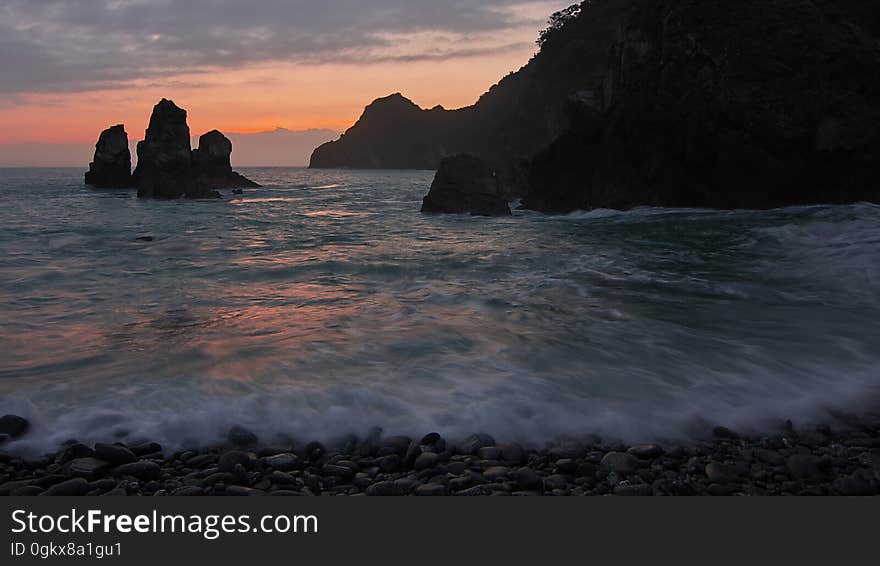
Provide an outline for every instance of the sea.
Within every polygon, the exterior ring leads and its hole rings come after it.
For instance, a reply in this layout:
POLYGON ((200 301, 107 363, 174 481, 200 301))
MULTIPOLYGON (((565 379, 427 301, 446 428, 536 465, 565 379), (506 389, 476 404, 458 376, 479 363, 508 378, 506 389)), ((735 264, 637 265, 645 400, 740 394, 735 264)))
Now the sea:
POLYGON ((385 434, 421 435, 434 430, 452 439, 483 431, 500 440, 539 444, 563 437, 595 436, 630 442, 688 438, 713 425, 758 431, 790 419, 801 424, 876 402, 880 393, 880 207, 868 204, 800 207, 765 211, 728 211, 643 208, 625 212, 597 210, 554 216, 519 210, 504 218, 419 214, 434 172, 245 168, 240 171, 263 186, 214 201, 141 201, 132 190, 97 190, 84 186, 81 169, 0 169, 0 411, 29 418, 32 431, 10 446, 23 450, 50 450, 65 441, 158 441, 168 449, 216 443, 233 424, 249 428, 267 443, 282 434, 295 439, 329 441, 381 428, 385 434))

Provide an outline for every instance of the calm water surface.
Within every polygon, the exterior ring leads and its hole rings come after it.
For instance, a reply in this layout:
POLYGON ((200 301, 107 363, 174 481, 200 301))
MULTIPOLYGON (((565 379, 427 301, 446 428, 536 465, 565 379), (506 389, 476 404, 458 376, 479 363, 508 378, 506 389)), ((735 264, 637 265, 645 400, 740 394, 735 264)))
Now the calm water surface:
POLYGON ((74 436, 81 440, 150 438, 171 446, 215 441, 232 423, 247 426, 268 440, 275 433, 323 439, 380 425, 388 433, 441 432, 451 436, 487 430, 500 438, 539 442, 564 434, 597 433, 626 440, 685 436, 699 420, 753 428, 783 418, 811 418, 827 407, 850 407, 880 392, 880 207, 865 205, 726 212, 643 209, 625 213, 603 211, 548 217, 524 211, 503 219, 419 215, 417 210, 433 175, 429 172, 311 171, 295 168, 242 170, 265 187, 219 202, 138 201, 130 191, 90 191, 77 169, 0 169, 0 412, 21 414, 33 420, 34 430, 20 445, 43 449, 74 436))

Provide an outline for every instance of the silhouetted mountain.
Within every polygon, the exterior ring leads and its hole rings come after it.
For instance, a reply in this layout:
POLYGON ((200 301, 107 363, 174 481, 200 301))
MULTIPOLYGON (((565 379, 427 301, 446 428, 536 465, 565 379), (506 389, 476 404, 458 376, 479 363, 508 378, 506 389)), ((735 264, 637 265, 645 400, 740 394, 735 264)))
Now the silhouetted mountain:
MULTIPOLYGON (((581 25, 585 30, 559 29, 548 35, 540 52, 522 69, 507 76, 482 96, 475 105, 457 110, 445 110, 440 107, 425 111, 399 94, 377 100, 368 106, 359 120, 337 140, 318 147, 313 154, 310 166, 314 168, 399 168, 436 169, 441 158, 460 153, 471 153, 479 156, 495 167, 523 158, 528 159, 557 137, 567 126, 562 109, 564 100, 573 92, 599 89, 607 67, 608 53, 631 0, 606 0, 592 3, 590 20, 581 25)), ((518 167, 506 167, 502 173, 509 185, 516 185, 518 167)))
POLYGON ((366 107, 361 117, 339 140, 326 143, 317 148, 312 155, 310 164, 311 168, 333 168, 342 167, 367 169, 374 168, 399 169, 434 169, 442 158, 450 153, 449 148, 457 147, 461 134, 460 130, 461 118, 458 112, 451 112, 439 107, 429 110, 423 110, 400 93, 376 100, 366 107))

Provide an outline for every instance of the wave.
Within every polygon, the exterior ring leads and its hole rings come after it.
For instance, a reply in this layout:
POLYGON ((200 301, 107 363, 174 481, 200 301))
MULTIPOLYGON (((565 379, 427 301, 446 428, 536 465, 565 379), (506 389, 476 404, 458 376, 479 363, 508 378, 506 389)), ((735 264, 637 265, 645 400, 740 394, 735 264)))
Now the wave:
POLYGON ((503 220, 417 214, 432 172, 333 172, 274 169, 254 173, 263 188, 249 190, 234 206, 212 206, 199 202, 159 203, 105 197, 80 186, 78 172, 0 176, 4 205, 0 212, 0 343, 0 413, 18 413, 32 420, 33 432, 14 445, 20 450, 45 451, 72 437, 85 441, 150 439, 171 448, 216 442, 232 424, 246 425, 268 441, 277 433, 322 441, 380 426, 389 434, 421 434, 434 430, 452 438, 484 430, 499 438, 539 444, 555 436, 596 434, 629 441, 687 437, 706 422, 747 429, 786 419, 818 419, 829 409, 853 408, 877 397, 880 372, 880 206, 870 205, 792 207, 761 212, 642 208, 624 212, 603 209, 551 217, 522 210, 503 220), (143 233, 155 236, 152 242, 135 242, 143 233))

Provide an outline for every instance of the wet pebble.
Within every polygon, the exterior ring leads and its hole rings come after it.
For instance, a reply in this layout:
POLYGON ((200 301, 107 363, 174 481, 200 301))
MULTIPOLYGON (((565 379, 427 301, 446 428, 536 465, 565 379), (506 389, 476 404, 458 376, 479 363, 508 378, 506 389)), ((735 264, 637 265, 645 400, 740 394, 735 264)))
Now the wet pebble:
POLYGON ((639 460, 630 454, 623 452, 610 452, 601 459, 601 468, 606 471, 621 474, 631 474, 638 470, 640 466, 639 460))
POLYGON ((231 450, 226 452, 219 458, 217 466, 220 471, 225 472, 232 473, 236 471, 236 467, 240 466, 246 470, 250 469, 254 460, 252 454, 238 450, 231 450))
POLYGON ((84 495, 92 490, 89 483, 84 478, 75 478, 53 485, 46 490, 45 495, 50 496, 79 496, 84 495))
POLYGON ((109 463, 115 466, 129 463, 137 461, 138 457, 128 448, 122 445, 116 444, 107 444, 99 443, 95 445, 94 450, 96 457, 109 463))
POLYGON ((158 479, 161 474, 161 469, 159 465, 151 461, 138 461, 116 467, 113 471, 113 475, 117 477, 124 477, 128 476, 147 481, 158 479))

